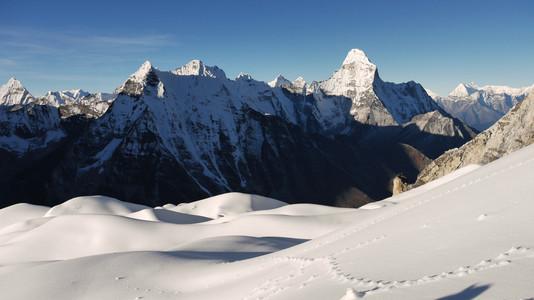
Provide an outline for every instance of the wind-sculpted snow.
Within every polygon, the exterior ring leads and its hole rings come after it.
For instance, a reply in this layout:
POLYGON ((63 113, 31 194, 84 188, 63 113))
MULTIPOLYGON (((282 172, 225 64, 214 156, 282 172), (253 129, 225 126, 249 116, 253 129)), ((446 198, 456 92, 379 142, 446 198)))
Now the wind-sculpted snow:
POLYGON ((227 194, 179 206, 171 204, 150 209, 104 197, 84 197, 71 200, 49 211, 63 211, 58 214, 46 213, 51 208, 19 204, 0 210, 0 297, 8 299, 79 299, 353 299, 463 299, 470 298, 493 299, 527 299, 533 295, 534 264, 534 204, 531 200, 531 184, 534 179, 534 146, 529 146, 484 166, 468 166, 436 181, 391 198, 355 210, 307 204, 288 205, 274 199, 242 194, 227 194))

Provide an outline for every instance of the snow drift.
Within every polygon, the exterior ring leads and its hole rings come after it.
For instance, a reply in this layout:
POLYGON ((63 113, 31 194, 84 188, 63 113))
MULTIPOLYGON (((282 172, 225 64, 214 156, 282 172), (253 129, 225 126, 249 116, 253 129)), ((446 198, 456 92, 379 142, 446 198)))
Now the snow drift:
POLYGON ((0 209, 0 297, 6 299, 118 299, 355 299, 360 297, 372 299, 462 299, 478 297, 492 299, 516 299, 532 297, 534 293, 534 246, 532 186, 534 179, 534 146, 530 146, 484 166, 468 166, 438 180, 397 196, 356 209, 346 209, 307 204, 289 205, 273 199, 241 194, 228 194, 178 206, 173 205, 151 208, 135 205, 104 197, 81 197, 52 208, 21 204, 0 209))

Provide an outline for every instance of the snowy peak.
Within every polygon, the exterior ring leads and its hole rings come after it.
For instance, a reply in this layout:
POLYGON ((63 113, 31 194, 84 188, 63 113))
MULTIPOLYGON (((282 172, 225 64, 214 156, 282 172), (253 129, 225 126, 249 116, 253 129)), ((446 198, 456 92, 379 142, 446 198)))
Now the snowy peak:
POLYGON ((127 81, 135 82, 140 83, 144 83, 151 73, 154 73, 154 69, 150 62, 146 61, 136 72, 129 77, 127 81))
POLYGON ((342 95, 350 98, 356 101, 357 94, 365 90, 372 89, 377 69, 375 65, 371 63, 363 51, 356 49, 352 49, 347 55, 341 68, 335 71, 331 78, 326 81, 321 82, 320 84, 324 91, 332 95, 342 95))
POLYGON ((186 76, 199 76, 224 79, 227 78, 225 72, 221 69, 216 66, 210 67, 212 66, 206 66, 202 61, 198 60, 194 60, 184 66, 179 68, 171 72, 177 75, 186 76))
POLYGON ((294 86, 300 88, 305 88, 307 86, 307 82, 301 77, 299 77, 291 84, 294 86))
POLYGON ((33 99, 32 95, 25 88, 20 81, 12 77, 7 83, 0 88, 0 105, 23 105, 28 103, 32 101, 33 99))
POLYGON ((153 67, 149 61, 146 61, 135 73, 130 76, 126 82, 115 90, 114 94, 125 94, 133 97, 140 96, 144 91, 146 86, 150 86, 154 87, 158 85, 159 79, 153 67))
POLYGON ((7 87, 5 88, 14 89, 24 89, 24 87, 20 81, 13 77, 1 88, 7 87))
POLYGON ((480 87, 473 83, 467 84, 461 83, 448 96, 436 100, 448 113, 458 118, 468 125, 478 130, 482 131, 488 128, 508 112, 513 106, 519 102, 534 89, 534 85, 532 86, 520 88, 514 88, 506 86, 484 86, 480 87))
POLYGON ((477 85, 473 83, 469 84, 465 84, 461 83, 451 92, 449 96, 454 96, 458 97, 467 96, 471 94, 475 93, 479 91, 479 89, 477 85))
POLYGON ((363 50, 357 49, 353 49, 351 50, 350 50, 345 59, 342 66, 354 64, 359 64, 372 65, 372 64, 366 55, 363 50))
POLYGON ((244 80, 249 81, 254 79, 249 75, 244 73, 240 73, 236 78, 236 80, 244 80))
POLYGON ((39 104, 45 105, 49 105, 57 107, 78 102, 82 99, 89 96, 91 94, 80 89, 77 90, 58 91, 56 92, 49 91, 46 95, 38 97, 37 102, 39 104))
POLYGON ((348 53, 340 69, 336 70, 328 80, 318 83, 326 95, 337 96, 343 96, 352 100, 351 114, 355 120, 361 123, 382 126, 393 126, 406 123, 416 115, 429 112, 438 109, 437 104, 431 99, 420 85, 414 82, 398 84, 382 81, 378 74, 377 67, 371 62, 363 51, 358 49, 352 49, 348 53))
POLYGON ((76 89, 78 90, 74 90, 62 91, 61 93, 66 96, 76 100, 81 99, 90 95, 91 94, 80 89, 76 89))
POLYGON ((520 96, 518 95, 524 96, 534 89, 534 85, 532 86, 520 88, 514 88, 506 86, 497 86, 491 85, 480 87, 474 83, 466 84, 460 83, 449 95, 449 97, 461 97, 468 96, 474 94, 478 92, 482 93, 486 93, 490 95, 499 95, 520 96))
POLYGON ((268 83, 268 85, 274 88, 274 87, 278 87, 284 85, 291 85, 292 83, 287 79, 281 75, 278 75, 274 80, 268 83))

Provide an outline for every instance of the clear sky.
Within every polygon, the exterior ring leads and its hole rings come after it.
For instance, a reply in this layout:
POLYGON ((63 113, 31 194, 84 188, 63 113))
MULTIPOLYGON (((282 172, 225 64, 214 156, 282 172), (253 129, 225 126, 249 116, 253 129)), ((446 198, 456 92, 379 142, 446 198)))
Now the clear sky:
POLYGON ((335 1, 258 1, 254 0, 196 1, 71 1, 47 1, 1 0, 0 5, 3 12, 0 21, 0 85, 13 77, 18 78, 35 97, 51 91, 81 88, 90 92, 111 92, 148 60, 161 70, 172 70, 198 58, 208 65, 218 65, 231 79, 243 71, 258 80, 270 81, 280 73, 292 81, 301 75, 308 82, 328 79, 335 69, 339 68, 349 50, 355 47, 364 50, 372 62, 377 65, 382 79, 398 83, 413 80, 441 95, 446 95, 461 82, 522 87, 534 84, 534 0, 485 1, 453 0, 427 1, 335 1))

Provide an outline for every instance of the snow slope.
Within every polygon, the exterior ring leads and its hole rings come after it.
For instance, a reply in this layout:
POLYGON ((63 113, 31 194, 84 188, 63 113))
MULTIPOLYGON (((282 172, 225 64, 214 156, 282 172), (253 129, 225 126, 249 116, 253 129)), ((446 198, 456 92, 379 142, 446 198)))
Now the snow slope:
POLYGON ((530 146, 484 166, 468 166, 438 180, 397 196, 356 209, 344 209, 305 204, 290 205, 271 199, 241 194, 228 194, 181 206, 168 205, 151 209, 101 197, 86 197, 72 200, 50 209, 20 204, 0 210, 0 297, 4 299, 278 299, 424 299, 524 299, 534 296, 534 226, 531 184, 534 180, 534 146, 530 146), (165 212, 166 221, 146 218, 148 211, 165 212), (211 213, 219 211, 232 212, 227 216, 211 213))

